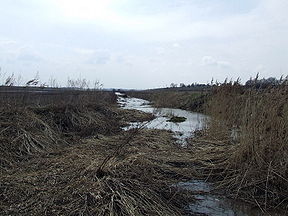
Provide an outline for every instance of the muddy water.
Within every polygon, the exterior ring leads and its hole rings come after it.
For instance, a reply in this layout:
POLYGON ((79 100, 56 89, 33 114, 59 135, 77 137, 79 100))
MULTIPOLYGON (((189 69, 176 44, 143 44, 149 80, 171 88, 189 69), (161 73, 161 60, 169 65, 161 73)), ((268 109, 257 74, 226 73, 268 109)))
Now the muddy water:
MULTIPOLYGON (((205 127, 205 121, 209 118, 202 114, 178 109, 164 108, 159 109, 157 108, 153 108, 148 101, 142 99, 126 97, 120 93, 115 93, 118 97, 118 104, 124 109, 134 109, 154 114, 157 117, 152 121, 148 122, 144 122, 145 127, 153 129, 164 129, 174 131, 174 137, 177 138, 178 143, 185 147, 186 144, 186 138, 192 136, 195 130, 205 127), (183 122, 179 123, 168 122, 171 116, 185 117, 187 119, 183 122)), ((262 215, 281 216, 286 215, 285 213, 271 212, 264 214, 260 209, 243 202, 235 201, 227 198, 223 195, 218 195, 210 192, 214 189, 211 184, 201 180, 194 180, 187 182, 180 182, 174 186, 191 191, 194 195, 196 202, 190 204, 187 208, 191 215, 208 216, 264 216, 262 215)), ((144 123, 132 123, 124 129, 127 129, 140 126, 144 123)))

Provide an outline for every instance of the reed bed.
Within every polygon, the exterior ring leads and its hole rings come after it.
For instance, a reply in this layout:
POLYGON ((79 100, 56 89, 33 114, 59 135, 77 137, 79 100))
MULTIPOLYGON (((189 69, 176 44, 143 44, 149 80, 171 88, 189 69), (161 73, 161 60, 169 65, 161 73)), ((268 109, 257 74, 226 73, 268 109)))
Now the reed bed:
MULTIPOLYGON (((86 215, 162 215, 184 215, 183 207, 191 200, 186 192, 173 187, 174 183, 186 177, 177 172, 176 168, 167 164, 168 160, 173 160, 173 157, 167 158, 173 149, 175 153, 181 151, 171 143, 171 134, 165 131, 140 130, 142 131, 129 131, 113 136, 97 138, 91 138, 83 140, 81 145, 72 146, 49 153, 22 163, 18 169, 8 170, 1 175, 1 182, 0 189, 1 193, 0 210, 3 215, 86 215), (107 161, 100 175, 99 168, 103 161, 107 161), (125 146, 125 150, 119 151, 119 146, 125 146)), ((174 160, 180 158, 174 156, 174 160)))
POLYGON ((256 205, 264 211, 270 208, 281 208, 288 209, 288 200, 287 196, 288 192, 288 87, 286 83, 280 85, 272 86, 263 89, 249 88, 242 86, 238 82, 223 84, 214 88, 206 104, 206 111, 211 117, 208 123, 208 128, 202 131, 200 136, 193 140, 193 145, 197 153, 194 154, 195 159, 200 161, 205 171, 203 173, 212 180, 216 182, 219 187, 226 190, 231 196, 239 198, 256 205))
POLYGON ((15 92, 14 88, 6 88, 0 92, 1 99, 0 106, 0 142, 0 169, 8 169, 14 164, 22 160, 28 159, 39 153, 48 152, 55 148, 71 144, 70 139, 74 140, 87 136, 101 134, 110 134, 120 130, 117 115, 113 108, 116 101, 114 93, 95 91, 63 91, 55 89, 48 92, 40 92, 33 90, 27 90, 23 92, 19 90, 15 92))
POLYGON ((142 121, 152 119, 151 115, 140 112, 124 110, 119 110, 116 105, 116 97, 112 92, 86 91, 57 91, 52 93, 34 92, 23 92, 18 93, 12 92, 1 93, 0 114, 0 155, 0 215, 112 215, 116 216, 141 215, 184 215, 184 206, 191 199, 187 193, 173 186, 178 180, 190 177, 172 162, 179 160, 179 148, 173 145, 172 135, 166 131, 144 130, 140 128, 124 131, 120 128, 127 124, 127 120, 132 121, 142 121))

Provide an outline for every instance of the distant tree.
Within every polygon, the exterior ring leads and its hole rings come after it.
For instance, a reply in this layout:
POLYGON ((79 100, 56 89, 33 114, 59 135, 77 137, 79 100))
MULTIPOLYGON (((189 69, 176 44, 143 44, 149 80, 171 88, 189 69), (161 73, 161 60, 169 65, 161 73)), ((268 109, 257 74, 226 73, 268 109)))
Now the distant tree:
POLYGON ((181 83, 178 85, 182 88, 186 87, 187 86, 183 83, 181 83))
POLYGON ((171 83, 170 86, 172 88, 176 88, 178 85, 175 83, 171 83))

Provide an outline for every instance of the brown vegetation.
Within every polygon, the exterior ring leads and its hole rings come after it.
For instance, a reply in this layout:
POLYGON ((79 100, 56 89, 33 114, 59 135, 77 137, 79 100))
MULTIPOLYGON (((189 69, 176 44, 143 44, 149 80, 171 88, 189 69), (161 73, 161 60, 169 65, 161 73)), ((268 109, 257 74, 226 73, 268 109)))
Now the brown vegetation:
POLYGON ((264 89, 245 88, 237 83, 227 83, 214 88, 206 104, 206 109, 211 118, 208 123, 208 128, 200 133, 203 135, 192 141, 193 147, 197 150, 193 156, 200 161, 210 179, 216 181, 218 186, 226 190, 235 197, 243 199, 259 206, 263 211, 271 207, 277 207, 281 206, 287 209, 288 179, 288 88, 286 83, 264 89))
POLYGON ((69 143, 69 139, 85 136, 97 133, 106 134, 119 130, 119 126, 114 117, 114 123, 112 116, 115 115, 114 111, 106 107, 105 104, 110 103, 117 98, 112 93, 79 91, 77 92, 72 91, 47 93, 31 92, 26 92, 14 93, 1 92, 0 117, 1 121, 0 130, 0 148, 1 150, 0 169, 9 168, 14 162, 28 158, 37 153, 44 152, 69 143), (110 98, 108 101, 106 98, 110 98))
POLYGON ((206 100, 207 94, 207 92, 202 91, 204 92, 198 91, 199 92, 189 91, 185 91, 165 90, 148 90, 144 91, 131 91, 127 92, 128 95, 134 97, 141 98, 152 102, 154 107, 159 107, 159 108, 163 107, 170 108, 176 108, 199 112, 203 112, 203 106, 206 100))
MULTIPOLYGON (((35 158, 26 163, 22 163, 19 169, 9 171, 1 175, 1 205, 0 209, 2 214, 41 215, 164 215, 181 215, 182 211, 180 207, 186 202, 181 194, 177 192, 177 189, 172 187, 173 179, 171 176, 178 174, 161 167, 158 163, 154 163, 151 156, 152 150, 146 146, 159 145, 161 142, 164 149, 167 144, 168 149, 172 150, 169 133, 163 132, 160 137, 158 132, 154 134, 148 131, 137 135, 132 143, 127 145, 127 149, 120 154, 114 157, 106 166, 103 175, 97 175, 98 166, 105 158, 113 153, 120 143, 124 141, 129 132, 125 134, 111 137, 104 137, 100 139, 89 139, 78 145, 59 150, 49 154, 44 155, 40 158, 35 158), (140 148, 146 149, 147 155, 139 152, 140 148)), ((162 155, 170 152, 162 150, 157 154, 162 155)))
POLYGON ((138 129, 123 132, 120 127, 126 124, 125 118, 129 116, 130 120, 136 121, 148 119, 152 116, 134 111, 119 111, 115 105, 115 95, 107 92, 75 91, 68 91, 49 94, 27 92, 18 94, 2 93, 3 100, 0 106, 1 132, 1 142, 0 211, 1 215, 126 215, 182 215, 184 206, 190 198, 184 192, 171 185, 182 179, 191 178, 190 174, 172 162, 179 160, 179 154, 186 152, 173 144, 172 136, 169 132, 138 129))

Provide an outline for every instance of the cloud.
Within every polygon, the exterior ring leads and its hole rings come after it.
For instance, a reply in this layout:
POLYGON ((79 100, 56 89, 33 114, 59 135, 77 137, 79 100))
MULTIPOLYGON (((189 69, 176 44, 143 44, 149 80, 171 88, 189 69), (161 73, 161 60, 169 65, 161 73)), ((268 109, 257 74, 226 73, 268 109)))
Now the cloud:
POLYGON ((262 64, 258 64, 260 65, 257 65, 254 71, 256 73, 261 73, 266 71, 268 69, 262 64))
POLYGON ((214 58, 211 56, 204 56, 202 59, 202 65, 206 66, 209 65, 217 65, 215 58, 214 58))
POLYGON ((33 63, 37 63, 44 60, 36 49, 32 46, 24 44, 22 44, 18 41, 5 39, 6 40, 1 39, 3 40, 0 40, 0 56, 5 57, 6 61, 7 62, 14 63, 18 62, 33 63))
POLYGON ((22 53, 18 55, 17 59, 18 61, 31 62, 35 62, 33 63, 43 61, 43 59, 39 56, 35 54, 29 53, 22 53))
POLYGON ((231 66, 231 63, 227 61, 220 60, 216 60, 214 57, 210 56, 203 56, 201 61, 201 65, 204 66, 215 66, 225 68, 227 68, 231 66))
POLYGON ((180 44, 175 42, 175 43, 172 44, 172 47, 176 48, 180 48, 182 46, 180 44))
POLYGON ((224 68, 227 68, 231 66, 231 63, 227 61, 217 61, 217 65, 224 68))
POLYGON ((76 53, 84 55, 91 55, 95 53, 96 51, 93 49, 86 49, 76 48, 78 49, 74 49, 76 53))
POLYGON ((115 2, 125 2, 126 9, 114 7, 110 9, 117 14, 118 19, 108 16, 107 20, 83 22, 64 22, 57 14, 53 8, 43 1, 33 0, 29 1, 21 0, 21 5, 11 1, 3 1, 0 10, 0 36, 0 54, 1 66, 12 72, 20 71, 25 76, 39 69, 49 76, 54 72, 59 80, 80 72, 88 78, 98 77, 108 86, 118 85, 124 87, 154 87, 160 83, 183 82, 204 82, 210 80, 212 76, 220 81, 226 77, 240 77, 244 80, 259 71, 266 76, 279 76, 288 69, 288 15, 288 0, 245 0, 241 1, 201 0, 111 0, 115 2), (116 77, 114 73, 119 72, 126 74, 126 78, 116 77), (265 68, 255 68, 259 63, 265 63, 265 68), (53 15, 52 20, 47 11, 53 15), (36 2, 31 8, 31 2, 36 2))
POLYGON ((107 50, 94 50, 92 53, 92 51, 85 54, 89 54, 90 56, 88 60, 87 59, 86 63, 91 64, 105 65, 106 64, 110 62, 111 60, 111 53, 107 50))
POLYGON ((12 46, 16 44, 17 44, 17 42, 13 40, 5 39, 0 39, 0 47, 2 48, 3 47, 12 46))

